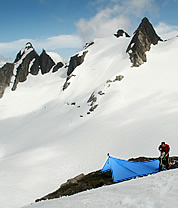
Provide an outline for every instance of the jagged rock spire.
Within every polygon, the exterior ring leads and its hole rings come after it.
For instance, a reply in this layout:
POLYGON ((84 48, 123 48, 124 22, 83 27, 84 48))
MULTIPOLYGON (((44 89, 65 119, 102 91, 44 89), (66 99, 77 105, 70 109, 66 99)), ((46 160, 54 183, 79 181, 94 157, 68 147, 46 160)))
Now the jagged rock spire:
POLYGON ((15 70, 15 79, 12 88, 13 91, 16 90, 18 83, 26 81, 29 74, 36 75, 41 71, 41 74, 44 74, 50 72, 50 71, 55 65, 55 69, 54 72, 56 71, 64 65, 61 63, 57 63, 57 66, 55 63, 52 59, 46 52, 43 48, 43 50, 40 56, 38 55, 30 42, 29 42, 27 43, 26 43, 25 47, 21 49, 17 55, 15 61, 14 60, 15 70))
POLYGON ((134 35, 126 51, 129 54, 131 62, 132 62, 133 66, 135 66, 137 67, 146 62, 146 54, 145 52, 150 50, 151 44, 155 45, 156 43, 157 45, 158 41, 162 41, 162 40, 156 33, 152 25, 146 17, 144 17, 141 23, 137 29, 134 33, 134 35))
POLYGON ((55 64, 55 63, 52 59, 46 52, 44 49, 43 50, 39 58, 39 64, 41 71, 42 74, 45 74, 49 72, 55 64))
POLYGON ((15 61, 14 60, 15 66, 15 79, 12 88, 13 91, 16 90, 17 86, 19 82, 23 82, 27 80, 27 77, 29 73, 32 61, 38 59, 39 56, 38 55, 34 49, 31 43, 29 42, 27 43, 26 43, 25 47, 21 49, 17 55, 15 61))

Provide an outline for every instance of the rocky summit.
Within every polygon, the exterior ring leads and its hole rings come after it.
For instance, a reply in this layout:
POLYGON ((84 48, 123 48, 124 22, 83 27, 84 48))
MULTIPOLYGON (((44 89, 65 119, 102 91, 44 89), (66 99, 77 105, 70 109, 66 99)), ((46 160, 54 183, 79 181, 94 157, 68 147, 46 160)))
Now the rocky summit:
POLYGON ((29 74, 36 76, 40 71, 42 75, 50 72, 50 71, 54 72, 58 71, 58 69, 63 67, 64 64, 62 62, 56 63, 53 60, 46 52, 44 49, 39 57, 37 53, 30 42, 28 42, 23 49, 20 50, 16 56, 14 63, 7 63, 1 68, 0 69, 0 97, 1 99, 3 95, 6 88, 10 86, 10 83, 12 83, 12 88, 10 90, 15 91, 19 82, 24 82, 26 81, 29 74))
POLYGON ((154 45, 158 43, 158 41, 162 41, 162 40, 156 33, 153 27, 147 18, 143 18, 141 23, 137 29, 134 33, 134 35, 126 51, 129 54, 130 58, 131 61, 134 67, 137 67, 146 62, 146 54, 145 52, 150 50, 150 46, 153 44, 154 45))

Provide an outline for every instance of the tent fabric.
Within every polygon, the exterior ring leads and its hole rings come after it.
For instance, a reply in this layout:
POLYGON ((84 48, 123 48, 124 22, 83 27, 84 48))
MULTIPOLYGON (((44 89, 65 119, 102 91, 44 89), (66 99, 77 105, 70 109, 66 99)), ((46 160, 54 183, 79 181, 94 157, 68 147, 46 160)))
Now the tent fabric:
POLYGON ((105 172, 111 170, 112 172, 113 182, 116 182, 125 180, 140 176, 142 176, 159 172, 159 161, 158 159, 144 162, 135 162, 124 160, 119 159, 109 156, 101 171, 101 172, 105 172))

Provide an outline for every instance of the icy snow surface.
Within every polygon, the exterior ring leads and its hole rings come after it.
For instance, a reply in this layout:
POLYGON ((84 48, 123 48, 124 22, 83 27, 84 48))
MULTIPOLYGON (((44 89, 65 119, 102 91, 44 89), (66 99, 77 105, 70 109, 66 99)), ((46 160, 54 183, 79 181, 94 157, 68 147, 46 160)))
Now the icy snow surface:
MULTIPOLYGON (((57 73, 51 73, 46 75, 28 76, 28 82, 18 84, 18 89, 14 92, 7 89, 4 96, 0 101, 0 170, 0 207, 7 208, 19 208, 31 203, 37 198, 41 197, 55 190, 68 179, 82 173, 86 173, 102 168, 108 152, 115 157, 126 159, 139 156, 159 156, 157 148, 162 139, 171 145, 171 155, 176 155, 178 151, 178 83, 177 57, 178 51, 178 37, 166 42, 161 42, 157 45, 153 46, 147 54, 147 62, 138 68, 132 68, 128 55, 125 51, 130 41, 130 38, 121 37, 117 39, 114 36, 95 40, 95 44, 89 47, 83 64, 77 67, 72 74, 77 75, 71 78, 69 87, 63 92, 62 88, 65 81, 65 68, 60 69, 57 73), (94 112, 87 114, 91 106, 87 102, 92 93, 96 94, 98 106, 94 112), (124 76, 123 80, 112 82, 119 75, 124 76), (100 90, 105 94, 99 95, 100 90)), ((162 200, 168 193, 169 201, 173 200, 173 205, 178 201, 174 196, 176 189, 174 185, 177 171, 168 171, 153 176, 99 189, 95 191, 88 192, 60 200, 43 203, 43 207, 52 208, 51 204, 66 203, 60 207, 75 205, 79 201, 84 204, 89 203, 88 207, 99 207, 104 204, 102 197, 108 194, 112 197, 110 201, 113 207, 118 203, 126 207, 132 207, 136 203, 143 207, 161 207, 162 200), (139 194, 131 196, 134 189, 139 194), (150 197, 153 201, 149 200, 148 193, 150 197), (151 184, 154 185, 152 190, 151 184)))

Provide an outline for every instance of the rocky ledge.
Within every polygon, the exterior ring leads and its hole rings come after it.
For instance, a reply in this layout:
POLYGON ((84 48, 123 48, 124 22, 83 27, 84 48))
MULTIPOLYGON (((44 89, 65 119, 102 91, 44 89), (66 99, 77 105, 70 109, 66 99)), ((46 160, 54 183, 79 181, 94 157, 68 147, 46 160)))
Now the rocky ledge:
MULTIPOLYGON (((67 180, 67 182, 61 185, 60 188, 53 192, 41 198, 35 200, 35 202, 38 202, 44 200, 48 200, 56 198, 59 198, 63 196, 68 196, 81 192, 88 190, 93 189, 106 185, 110 185, 114 183, 112 179, 112 175, 111 171, 105 172, 106 173, 101 173, 101 170, 97 170, 99 171, 92 172, 86 175, 83 174, 83 173, 71 179, 67 180)), ((138 162, 142 162, 152 160, 157 158, 137 157, 139 158, 133 158, 129 159, 129 161, 138 162)), ((171 157, 170 160, 174 159, 175 165, 175 167, 178 167, 178 157, 171 157)))

